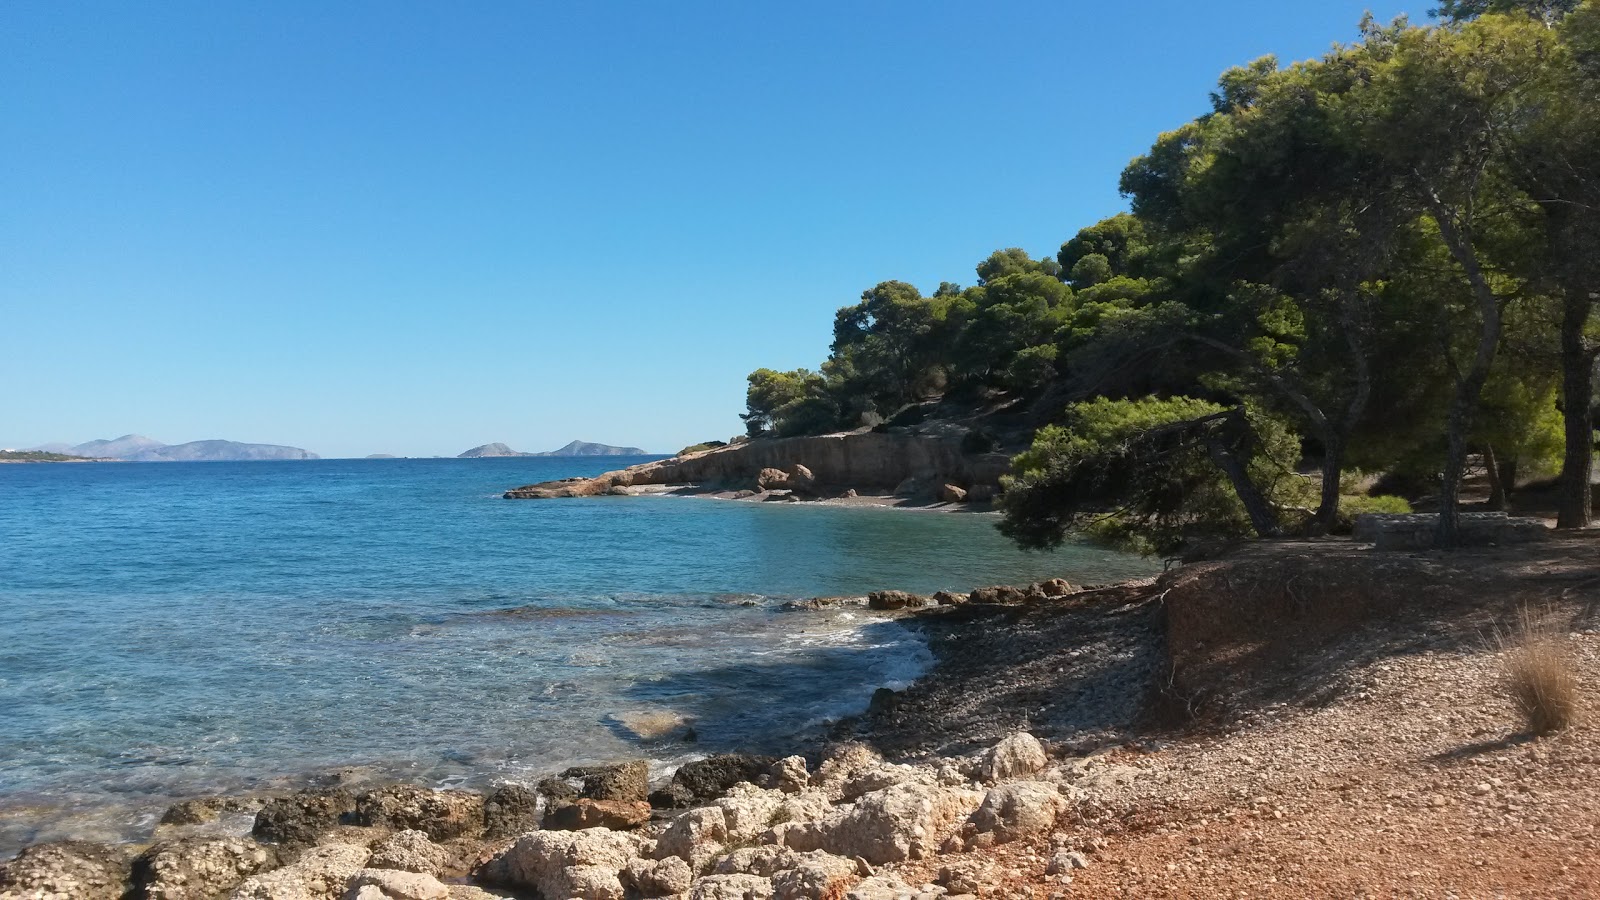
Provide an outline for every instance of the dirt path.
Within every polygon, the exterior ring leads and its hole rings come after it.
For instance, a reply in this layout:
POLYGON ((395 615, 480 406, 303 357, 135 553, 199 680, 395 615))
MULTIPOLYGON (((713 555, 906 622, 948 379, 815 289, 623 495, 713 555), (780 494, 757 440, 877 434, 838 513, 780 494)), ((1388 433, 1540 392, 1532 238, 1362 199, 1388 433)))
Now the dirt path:
POLYGON ((1107 762, 1051 838, 930 860, 914 873, 932 882, 963 866, 986 872, 984 895, 994 897, 1600 897, 1600 534, 1526 546, 1456 554, 1375 554, 1341 542, 1250 547, 1232 560, 1090 602, 993 615, 963 643, 960 623, 948 616, 929 625, 933 646, 950 666, 876 718, 876 740, 885 751, 912 755, 932 747, 907 737, 922 727, 933 733, 1003 732, 1025 720, 1064 750, 1098 749, 1107 762), (1528 604, 1560 620, 1581 685, 1581 719, 1564 733, 1533 739, 1505 688, 1502 659, 1490 632, 1528 604), (1140 692, 1125 681, 1153 671, 1152 655, 1164 651, 1180 662, 1175 681, 1201 702, 1199 719, 1171 728, 1160 690, 1140 692), (1051 855, 1062 849, 1081 851, 1088 867, 1048 874, 1051 855), (998 710, 986 728, 977 710, 998 710))

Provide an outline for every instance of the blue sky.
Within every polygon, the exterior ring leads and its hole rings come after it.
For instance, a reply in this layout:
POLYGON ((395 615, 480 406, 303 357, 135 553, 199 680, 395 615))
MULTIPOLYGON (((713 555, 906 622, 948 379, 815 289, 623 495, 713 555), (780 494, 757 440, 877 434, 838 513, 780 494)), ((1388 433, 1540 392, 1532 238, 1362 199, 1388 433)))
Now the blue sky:
POLYGON ((1408 9, 1339 1, 1089 4, 1061 3, 161 3, 11 3, 0 5, 0 410, 0 447, 143 433, 172 443, 215 437, 297 445, 325 455, 451 455, 488 440, 541 451, 575 438, 663 450, 739 432, 745 376, 752 368, 816 366, 826 354, 833 311, 881 280, 973 282, 973 264, 1000 246, 1049 255, 1079 228, 1123 208, 1116 176, 1162 132, 1203 112, 1218 73, 1266 53, 1299 60, 1351 39, 1366 8, 1385 20, 1408 9))

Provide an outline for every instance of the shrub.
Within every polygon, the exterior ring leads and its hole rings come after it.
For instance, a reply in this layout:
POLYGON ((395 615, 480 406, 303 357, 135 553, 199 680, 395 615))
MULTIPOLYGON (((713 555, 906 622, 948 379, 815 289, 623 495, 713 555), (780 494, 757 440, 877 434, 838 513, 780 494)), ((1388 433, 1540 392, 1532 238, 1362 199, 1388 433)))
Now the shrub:
POLYGON ((1387 495, 1372 496, 1348 495, 1341 496, 1338 517, 1333 529, 1336 534, 1348 534, 1353 530, 1355 518, 1363 514, 1407 514, 1413 512, 1411 504, 1402 497, 1387 495))
POLYGON ((1516 631, 1510 634, 1497 630, 1496 640, 1502 659, 1504 682, 1513 699, 1526 718, 1529 730, 1535 734, 1545 734, 1567 728, 1576 717, 1578 688, 1575 663, 1564 632, 1549 613, 1539 614, 1525 607, 1519 615, 1516 631))
POLYGON ((684 456, 709 450, 728 446, 728 443, 720 440, 713 440, 695 444, 684 448, 678 452, 677 456, 684 456))

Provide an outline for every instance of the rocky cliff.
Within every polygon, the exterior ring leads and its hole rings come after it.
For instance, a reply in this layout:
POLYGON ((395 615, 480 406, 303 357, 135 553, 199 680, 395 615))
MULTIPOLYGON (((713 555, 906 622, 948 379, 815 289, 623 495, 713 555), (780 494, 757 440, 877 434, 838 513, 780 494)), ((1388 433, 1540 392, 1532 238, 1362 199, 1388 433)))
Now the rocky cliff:
POLYGON ((977 486, 993 488, 1009 467, 1009 457, 1002 453, 965 453, 961 437, 899 433, 855 432, 828 435, 756 440, 658 461, 583 479, 570 479, 515 488, 504 495, 507 499, 538 499, 603 495, 616 489, 650 485, 711 486, 731 489, 755 488, 763 469, 774 469, 789 472, 803 466, 819 490, 893 491, 912 480, 934 487, 946 483, 966 488, 977 486))

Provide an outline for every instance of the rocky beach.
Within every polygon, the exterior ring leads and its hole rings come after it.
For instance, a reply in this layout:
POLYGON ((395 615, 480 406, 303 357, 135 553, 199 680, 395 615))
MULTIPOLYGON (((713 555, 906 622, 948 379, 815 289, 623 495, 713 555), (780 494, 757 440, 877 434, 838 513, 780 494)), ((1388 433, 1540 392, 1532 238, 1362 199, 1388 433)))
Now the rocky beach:
POLYGON ((1590 712, 1600 661, 1590 535, 1466 553, 1384 553, 1344 540, 1253 544, 1140 581, 1089 589, 1059 581, 926 597, 900 592, 817 600, 816 606, 863 602, 923 631, 938 664, 906 691, 879 691, 868 710, 798 743, 790 756, 723 753, 665 770, 642 758, 564 770, 479 792, 367 781, 360 770, 329 773, 317 787, 251 796, 197 798, 171 807, 147 845, 63 843, 32 846, 0 870, 4 900, 155 898, 166 900, 412 900, 689 898, 693 900, 863 900, 1255 895, 1584 896, 1600 881, 1596 733, 1592 717, 1547 738, 1528 734, 1504 686, 1503 649, 1484 636, 1531 603, 1558 623, 1590 712))

